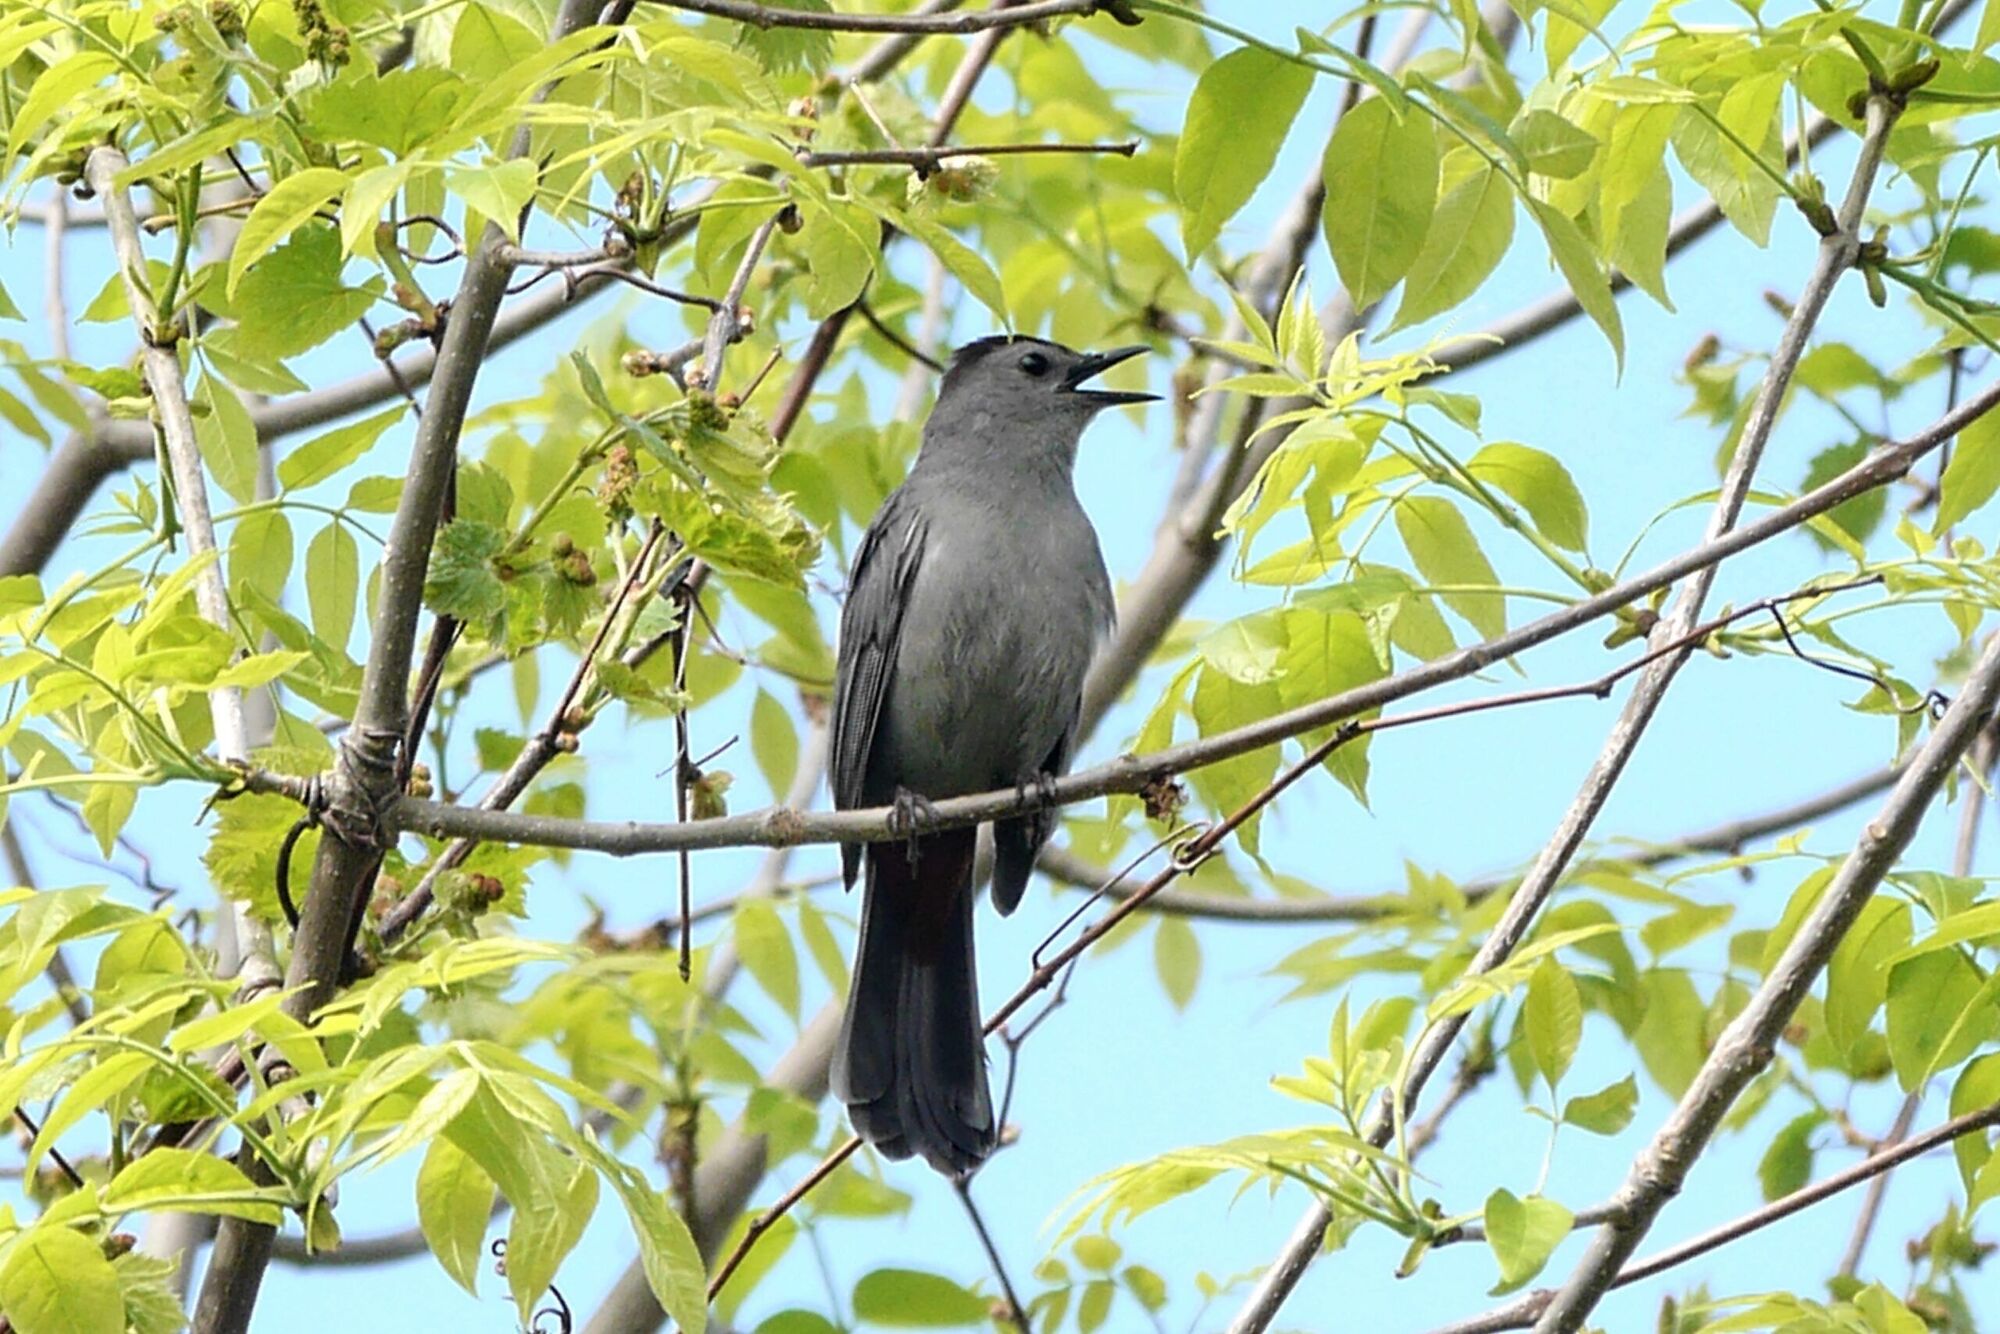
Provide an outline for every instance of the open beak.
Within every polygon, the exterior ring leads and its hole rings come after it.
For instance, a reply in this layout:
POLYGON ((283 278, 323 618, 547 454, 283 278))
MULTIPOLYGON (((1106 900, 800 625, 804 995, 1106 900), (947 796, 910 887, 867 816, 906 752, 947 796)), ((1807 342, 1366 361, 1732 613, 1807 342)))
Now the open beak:
POLYGON ((1081 359, 1063 382, 1063 391, 1081 395, 1099 406, 1106 407, 1156 401, 1160 397, 1151 393, 1083 388, 1084 383, 1112 367, 1149 350, 1146 345, 1133 345, 1105 352, 1088 354, 1081 359))

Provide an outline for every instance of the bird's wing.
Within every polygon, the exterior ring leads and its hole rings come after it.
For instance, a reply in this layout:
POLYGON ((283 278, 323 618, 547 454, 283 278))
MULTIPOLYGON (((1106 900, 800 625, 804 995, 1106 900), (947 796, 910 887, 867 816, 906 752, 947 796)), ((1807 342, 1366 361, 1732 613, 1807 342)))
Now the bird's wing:
MULTIPOLYGON (((857 550, 841 620, 835 700, 832 714, 830 746, 831 785, 836 809, 849 809, 865 805, 864 785, 877 724, 896 660, 902 619, 924 544, 924 525, 914 507, 900 504, 901 492, 891 496, 865 534, 857 550)), ((850 844, 842 849, 847 882, 853 884, 861 847, 850 844)))

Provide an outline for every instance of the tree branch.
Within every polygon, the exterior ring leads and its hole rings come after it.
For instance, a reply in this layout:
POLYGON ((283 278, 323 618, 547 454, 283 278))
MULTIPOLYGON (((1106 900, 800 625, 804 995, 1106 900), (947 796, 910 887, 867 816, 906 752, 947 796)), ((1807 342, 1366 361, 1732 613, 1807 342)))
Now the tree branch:
MULTIPOLYGON (((1739 851, 1746 844, 1770 834, 1793 829, 1888 789, 1902 772, 1901 765, 1889 765, 1795 803, 1658 842, 1630 854, 1602 852, 1589 863, 1618 867, 1652 867, 1700 853, 1739 851)), ((1400 888, 1367 895, 1337 895, 1299 899, 1255 899, 1185 891, 1163 891, 1146 905, 1153 914, 1258 924, 1373 920, 1407 914, 1408 894, 1400 888)), ((1132 892, 1116 884, 1105 887, 1109 872, 1063 848, 1043 850, 1037 865, 1047 875, 1070 886, 1121 897, 1132 892)), ((1457 884, 1469 904, 1518 884, 1519 875, 1477 877, 1457 884)))
MULTIPOLYGON (((1704 547, 1754 530, 1757 524, 1735 527, 1793 374, 1812 329, 1840 277, 1851 267, 1859 245, 1858 228, 1886 148, 1895 110, 1885 98, 1870 98, 1866 131, 1834 235, 1822 238, 1815 264, 1767 368, 1711 514, 1704 547)), ((1688 654, 1685 649, 1659 659, 1642 675, 1589 774, 1549 842, 1466 970, 1475 977, 1501 965, 1523 940, 1595 820, 1688 654)), ((1263 1334, 1319 1250, 1320 1239, 1333 1217, 1323 1202, 1314 1200, 1283 1251, 1253 1289, 1230 1328, 1232 1334, 1263 1334)), ((1413 1049, 1397 1097, 1379 1102, 1368 1135, 1377 1148, 1387 1143, 1404 1108, 1414 1108, 1428 1079, 1441 1062, 1469 1016, 1463 1013, 1445 1018, 1425 1031, 1413 1049)), ((1716 573, 1714 561, 1697 569, 1653 634, 1654 642, 1680 640, 1695 626, 1716 573)))
POLYGON ((960 14, 936 13, 883 14, 847 13, 770 7, 747 0, 653 0, 666 8, 733 20, 760 28, 794 28, 834 31, 915 35, 966 35, 1004 27, 1016 27, 1064 16, 1089 16, 1103 9, 1129 25, 1138 21, 1119 12, 1126 7, 1115 0, 1038 0, 1015 7, 960 14))
POLYGON ((799 164, 807 167, 822 168, 849 165, 902 165, 916 168, 921 175, 934 172, 947 161, 960 157, 1053 154, 1093 154, 1132 157, 1139 147, 1139 141, 1135 139, 1112 143, 1024 143, 831 151, 809 150, 798 155, 799 164))
MULTIPOLYGON (((1708 540, 1620 584, 1496 637, 1373 682, 1238 728, 1137 757, 1123 757, 1058 778, 1045 794, 1008 789, 936 801, 930 828, 959 827, 1117 793, 1137 793, 1152 782, 1252 751, 1345 720, 1482 670, 1769 540, 1852 498, 1899 478, 1919 459, 2000 402, 1998 381, 1906 441, 1879 448, 1862 461, 1804 496, 1708 540)), ((394 828, 440 837, 458 836, 628 855, 681 849, 880 841, 891 836, 889 808, 808 814, 778 808, 687 824, 583 821, 468 809, 399 796, 385 815, 394 828)), ((292 783, 266 775, 251 775, 252 786, 290 793, 292 783)))

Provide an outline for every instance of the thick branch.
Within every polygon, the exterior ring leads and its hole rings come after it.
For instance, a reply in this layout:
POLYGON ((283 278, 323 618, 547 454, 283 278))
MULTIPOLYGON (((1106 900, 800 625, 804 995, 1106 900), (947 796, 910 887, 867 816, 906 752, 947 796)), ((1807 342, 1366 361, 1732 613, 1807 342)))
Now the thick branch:
MULTIPOLYGON (((1801 801, 1655 843, 1629 853, 1604 851, 1590 863, 1618 867, 1652 867, 1700 853, 1734 853, 1758 838, 1793 829, 1888 789, 1903 770, 1891 764, 1801 801)), ((1368 895, 1340 895, 1295 899, 1254 899, 1187 891, 1165 891, 1151 898, 1146 907, 1153 914, 1261 924, 1371 920, 1407 914, 1410 898, 1400 889, 1368 895)), ((1105 868, 1084 861, 1065 849, 1048 848, 1038 858, 1038 868, 1058 881, 1119 898, 1133 892, 1117 883, 1102 889, 1110 875, 1105 868)), ((1460 882, 1457 889, 1471 904, 1519 883, 1518 875, 1484 876, 1460 882)))

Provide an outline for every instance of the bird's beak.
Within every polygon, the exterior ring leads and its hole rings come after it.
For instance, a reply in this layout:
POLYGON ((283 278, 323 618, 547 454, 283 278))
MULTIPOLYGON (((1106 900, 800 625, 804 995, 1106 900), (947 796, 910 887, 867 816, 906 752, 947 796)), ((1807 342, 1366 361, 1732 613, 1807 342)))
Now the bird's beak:
POLYGON ((1133 345, 1105 352, 1088 354, 1080 359, 1061 385, 1064 391, 1082 396, 1098 406, 1107 407, 1155 401, 1160 397, 1151 393, 1082 388, 1083 384, 1111 367, 1148 351, 1146 345, 1133 345))

